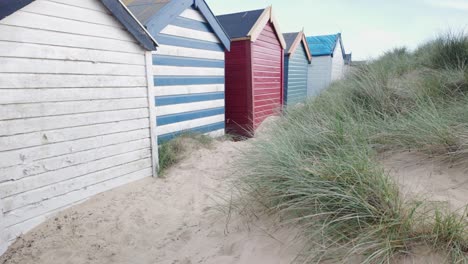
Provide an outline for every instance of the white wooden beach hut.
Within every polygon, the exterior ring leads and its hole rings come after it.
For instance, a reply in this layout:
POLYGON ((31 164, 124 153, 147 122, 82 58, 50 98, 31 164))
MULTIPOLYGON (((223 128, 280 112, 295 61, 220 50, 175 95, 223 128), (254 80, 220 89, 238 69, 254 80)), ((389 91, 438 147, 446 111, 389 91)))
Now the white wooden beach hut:
POLYGON ((147 73, 151 64, 151 51, 156 49, 157 43, 119 0, 1 0, 0 5, 0 254, 21 234, 29 230, 57 212, 106 190, 155 174, 157 163, 156 137, 151 135, 150 127, 156 115, 149 111, 148 82, 147 73))

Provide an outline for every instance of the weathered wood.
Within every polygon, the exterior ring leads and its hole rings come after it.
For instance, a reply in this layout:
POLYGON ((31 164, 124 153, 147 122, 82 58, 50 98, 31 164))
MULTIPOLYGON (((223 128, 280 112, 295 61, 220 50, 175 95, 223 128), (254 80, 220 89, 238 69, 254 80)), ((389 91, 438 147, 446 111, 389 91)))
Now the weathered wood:
POLYGON ((96 124, 109 123, 121 121, 139 119, 148 117, 147 108, 140 108, 138 109, 130 109, 111 111, 75 114, 43 117, 0 121, 0 135, 7 136, 18 134, 22 134, 42 131, 46 133, 50 130, 73 127, 86 126, 96 124))
POLYGON ((17 58, 60 60, 85 62, 100 63, 112 63, 128 65, 142 65, 143 63, 141 54, 137 54, 133 53, 112 51, 98 50, 83 48, 53 46, 42 44, 21 43, 15 42, 4 42, 0 41, 0 57, 17 58))
POLYGON ((144 108, 148 106, 148 100, 145 98, 124 98, 122 99, 96 100, 90 101, 53 102, 48 103, 46 102, 42 103, 18 104, 0 105, 0 120, 16 119, 38 117, 61 115, 84 113, 109 111, 128 109, 144 108))
POLYGON ((123 29, 115 28, 111 29, 107 26, 96 24, 87 23, 55 17, 45 16, 37 14, 19 11, 13 16, 10 16, 0 21, 0 24, 21 27, 40 29, 46 31, 50 31, 61 32, 90 36, 102 37, 107 38, 126 41, 136 43, 136 41, 128 32, 123 29))
MULTIPOLYGON (((91 0, 48 0, 50 1, 67 5, 83 8, 92 10, 100 12, 107 14, 109 13, 102 5, 99 1, 91 0)), ((43 1, 45 0, 40 0, 43 1)))
POLYGON ((73 20, 81 21, 95 24, 99 24, 118 28, 123 30, 123 26, 117 21, 109 14, 107 15, 103 14, 102 8, 99 8, 100 3, 95 3, 98 1, 90 2, 95 9, 92 9, 80 7, 74 5, 70 5, 70 1, 65 1, 61 3, 56 2, 52 1, 42 0, 36 0, 33 4, 25 7, 20 11, 50 16, 73 20))
POLYGON ((132 162, 116 166, 106 170, 100 171, 64 181, 27 192, 12 196, 3 200, 4 202, 4 212, 7 214, 17 209, 33 204, 41 202, 44 200, 52 199, 58 196, 64 195, 71 192, 76 191, 89 186, 114 178, 126 175, 146 168, 151 167, 151 159, 142 159, 132 162))
POLYGON ((3 82, 0 82, 0 88, 62 88, 71 87, 69 88, 84 87, 94 88, 103 87, 146 87, 146 77, 112 76, 77 75, 75 74, 64 75, 50 74, 36 74, 0 73, 0 78, 3 82))
POLYGON ((154 105, 155 101, 154 102, 155 94, 155 89, 153 79, 152 70, 153 60, 151 52, 147 52, 145 57, 146 61, 147 88, 148 98, 147 96, 148 102, 148 108, 150 128, 150 134, 152 157, 152 172, 153 177, 157 177, 159 169, 159 160, 158 147, 157 132, 156 109, 154 105))
POLYGON ((82 164, 44 173, 37 176, 23 178, 17 181, 9 181, 0 184, 0 198, 5 198, 17 194, 29 191, 57 183, 77 177, 86 175, 98 171, 111 168, 123 164, 150 157, 151 153, 148 147, 147 149, 135 150, 122 154, 82 164))
POLYGON ((151 68, 147 65, 146 50, 140 46, 142 42, 127 31, 129 15, 120 13, 110 14, 107 8, 114 4, 106 1, 106 7, 98 0, 37 0, 0 21, 0 147, 0 255, 18 235, 29 230, 58 211, 83 201, 96 194, 138 179, 152 175, 158 149, 151 142, 156 140, 156 134, 150 135, 150 114, 154 132, 155 112, 148 112, 149 102, 154 105, 154 98, 148 98, 149 91, 154 92, 152 77, 147 75, 151 68))
POLYGON ((141 139, 93 149, 80 152, 74 152, 69 154, 36 161, 6 168, 0 169, 0 182, 15 181, 25 178, 57 170, 90 162, 108 157, 117 155, 147 147, 149 144, 149 138, 141 139))
POLYGON ((148 128, 149 126, 148 118, 142 118, 140 119, 124 121, 119 121, 111 123, 102 124, 98 124, 87 126, 74 127, 48 131, 44 132, 37 132, 12 136, 0 137, 0 151, 4 151, 38 146, 42 145, 86 138, 127 131, 132 131, 137 129, 148 128))
POLYGON ((14 166, 31 163, 38 160, 41 160, 53 157, 59 157, 63 155, 67 155, 80 152, 104 147, 141 139, 149 138, 150 137, 148 128, 137 129, 137 130, 121 132, 74 140, 37 146, 33 147, 16 150, 0 152, 0 170, 14 166))
POLYGON ((116 76, 146 76, 145 67, 141 65, 133 65, 115 64, 92 62, 73 61, 63 60, 44 60, 40 59, 32 60, 28 58, 4 58, 0 57, 0 73, 18 73, 51 74, 74 74, 93 75, 116 76))
POLYGON ((118 51, 120 52, 143 53, 137 43, 100 37, 69 34, 65 32, 44 31, 36 28, 25 28, 0 24, 0 40, 17 42, 22 43, 33 43, 61 47, 59 46, 68 47, 85 48, 95 50, 118 51))
POLYGON ((116 87, 104 88, 91 87, 82 89, 78 88, 54 89, 43 88, 39 89, 24 89, 18 88, 1 90, 0 104, 12 104, 35 103, 58 102, 80 101, 87 100, 119 99, 142 98, 146 98, 146 87, 136 87, 126 88, 128 87, 120 88, 116 87))

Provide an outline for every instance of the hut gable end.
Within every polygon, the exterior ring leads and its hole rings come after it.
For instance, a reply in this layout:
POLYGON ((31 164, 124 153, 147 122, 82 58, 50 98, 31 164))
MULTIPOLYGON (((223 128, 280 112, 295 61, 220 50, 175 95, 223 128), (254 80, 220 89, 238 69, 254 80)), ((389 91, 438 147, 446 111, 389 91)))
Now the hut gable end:
POLYGON ((156 118, 158 142, 162 143, 186 132, 204 133, 215 136, 224 135, 225 103, 225 69, 224 51, 229 49, 230 43, 226 34, 204 1, 200 0, 170 0, 150 1, 150 4, 144 4, 146 0, 127 0, 128 6, 145 25, 160 45, 157 51, 152 54, 152 66, 150 72, 153 89, 151 107, 156 114, 156 118))

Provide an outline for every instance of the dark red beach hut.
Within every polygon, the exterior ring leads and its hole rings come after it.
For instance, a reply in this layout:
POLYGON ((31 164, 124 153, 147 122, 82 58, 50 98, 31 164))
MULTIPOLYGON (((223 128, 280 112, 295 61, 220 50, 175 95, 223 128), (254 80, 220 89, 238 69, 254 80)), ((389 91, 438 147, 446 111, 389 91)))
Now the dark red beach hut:
POLYGON ((227 132, 245 136, 252 136, 259 125, 268 117, 277 113, 283 104, 283 89, 284 51, 286 44, 282 34, 272 13, 272 9, 269 7, 264 9, 223 15, 217 17, 219 21, 231 39, 231 52, 226 52, 225 63, 225 75, 226 127, 227 132))

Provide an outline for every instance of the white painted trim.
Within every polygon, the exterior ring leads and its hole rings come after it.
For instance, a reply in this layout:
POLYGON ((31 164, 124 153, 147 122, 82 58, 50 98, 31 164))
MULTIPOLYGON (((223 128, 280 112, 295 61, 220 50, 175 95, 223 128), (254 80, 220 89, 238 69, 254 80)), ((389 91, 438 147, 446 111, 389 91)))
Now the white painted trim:
POLYGON ((219 100, 215 100, 202 102, 189 103, 164 106, 157 107, 157 116, 162 116, 166 115, 182 113, 200 110, 209 109, 213 108, 224 107, 225 103, 223 99, 219 100))
POLYGON ((206 20, 198 11, 190 9, 187 9, 181 13, 180 16, 186 18, 199 21, 202 22, 207 22, 206 20))
POLYGON ((145 33, 156 45, 157 46, 159 46, 158 42, 157 42, 147 30, 139 21, 127 7, 121 0, 118 0, 121 5, 132 18, 137 22, 140 27, 145 33))
POLYGON ((149 117, 150 129, 151 149, 151 153, 152 167, 153 177, 157 177, 159 169, 159 158, 157 136, 156 111, 156 107, 154 106, 155 102, 154 97, 155 99, 154 91, 155 93, 152 71, 152 52, 145 52, 146 64, 146 69, 148 93, 148 105, 149 117))
POLYGON ((211 85, 191 85, 169 86, 159 86, 154 88, 155 90, 155 95, 158 96, 166 96, 170 95, 189 94, 206 93, 217 92, 221 92, 225 91, 225 87, 224 84, 213 84, 211 85))
POLYGON ((281 30, 280 27, 280 25, 277 20, 273 13, 273 11, 274 10, 270 9, 270 20, 272 23, 276 32, 278 38, 284 50, 286 47, 287 46, 281 30))
POLYGON ((194 58, 211 59, 224 60, 225 56, 225 52, 211 51, 205 50, 180 47, 164 45, 160 45, 157 50, 156 54, 161 55, 177 56, 194 58))
POLYGON ((286 49, 286 43, 282 33, 280 29, 279 24, 273 14, 272 8, 271 6, 266 8, 265 9, 247 35, 247 37, 250 37, 251 41, 255 42, 261 34, 265 26, 269 21, 273 24, 275 32, 278 38, 283 49, 286 49))
POLYGON ((157 65, 153 65, 153 74, 156 76, 224 76, 224 68, 215 68, 193 67, 189 67, 171 66, 157 65))
POLYGON ((225 118, 224 114, 220 115, 219 115, 203 118, 191 120, 171 124, 163 126, 158 126, 158 135, 161 135, 175 132, 187 130, 195 128, 201 126, 208 125, 220 122, 224 122, 225 118))
POLYGON ((171 35, 180 37, 206 41, 215 43, 219 43, 219 41, 215 34, 208 32, 199 31, 172 25, 168 25, 160 32, 163 34, 171 35))
POLYGON ((271 12, 270 13, 271 7, 266 7, 263 12, 259 17, 252 28, 251 29, 248 33, 247 36, 250 37, 252 42, 255 42, 258 37, 259 37, 265 26, 269 21, 271 12))

